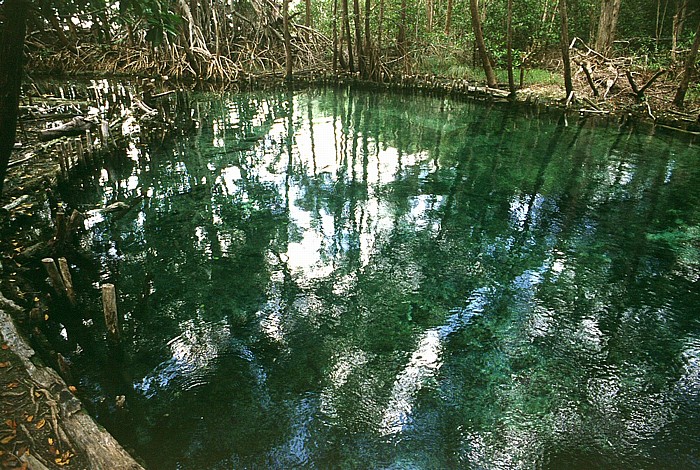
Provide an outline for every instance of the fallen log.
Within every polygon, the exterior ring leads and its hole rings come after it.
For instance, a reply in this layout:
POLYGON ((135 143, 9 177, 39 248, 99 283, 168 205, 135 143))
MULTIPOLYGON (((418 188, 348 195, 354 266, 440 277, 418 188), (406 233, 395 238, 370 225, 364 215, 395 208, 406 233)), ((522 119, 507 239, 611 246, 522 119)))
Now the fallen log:
POLYGON ((95 126, 95 122, 82 116, 76 116, 68 122, 53 128, 40 131, 40 140, 47 141, 59 138, 65 136, 80 136, 95 126))
POLYGON ((84 455, 89 464, 89 468, 95 470, 143 470, 142 466, 134 460, 106 430, 98 425, 84 410, 81 403, 74 395, 65 382, 54 370, 40 364, 36 360, 34 351, 19 333, 11 317, 4 309, 16 309, 14 303, 0 304, 0 334, 3 340, 20 359, 20 366, 26 370, 35 389, 44 391, 48 400, 55 403, 56 434, 64 438, 72 448, 84 455))

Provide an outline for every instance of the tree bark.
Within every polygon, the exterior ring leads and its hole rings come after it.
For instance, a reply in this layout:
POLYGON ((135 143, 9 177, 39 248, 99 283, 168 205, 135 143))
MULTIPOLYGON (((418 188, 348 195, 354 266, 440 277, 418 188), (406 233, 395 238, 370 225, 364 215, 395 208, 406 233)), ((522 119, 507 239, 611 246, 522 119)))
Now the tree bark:
MULTIPOLYGON (((310 29, 313 25, 311 4, 311 0, 305 0, 305 26, 310 29)), ((304 30, 305 39, 308 41, 309 37, 309 29, 304 30)))
POLYGON ((333 0, 333 15, 332 24, 333 46, 333 72, 337 72, 338 60, 338 41, 337 20, 338 0, 333 0))
POLYGON ((559 0, 559 8, 561 28, 560 42, 564 71, 564 78, 567 99, 573 92, 571 65, 569 50, 568 20, 566 0, 559 0))
POLYGON ((433 28, 433 13, 434 9, 433 2, 432 0, 426 0, 426 17, 427 23, 426 27, 428 33, 431 33, 433 28))
POLYGON ((512 22, 513 0, 508 0, 507 7, 507 63, 508 75, 509 91, 512 97, 516 90, 513 71, 513 64, 512 41, 512 22))
POLYGON ((397 43, 398 49, 403 59, 406 68, 407 62, 406 26, 407 8, 407 0, 401 0, 400 22, 398 32, 397 43))
POLYGON ((470 0, 470 4, 471 20, 479 53, 483 66, 487 81, 487 86, 494 88, 497 86, 497 80, 486 49, 478 7, 478 0, 470 0))
POLYGON ((289 28, 289 4, 290 0, 283 0, 283 24, 284 36, 285 58, 285 80, 291 80, 292 78, 293 70, 291 44, 291 38, 289 28))
POLYGON ((694 69, 700 47, 700 22, 698 22, 698 26, 696 30, 695 37, 691 50, 687 58, 682 77, 680 83, 673 101, 674 105, 679 108, 683 108, 685 98, 694 69))
POLYGON ((676 13, 673 18, 672 42, 671 51, 671 57, 673 62, 676 62, 677 58, 677 46, 679 38, 681 37, 685 21, 687 8, 688 4, 688 0, 680 0, 677 6, 676 13))
POLYGON ((22 77, 24 42, 25 38, 27 13, 29 4, 28 0, 5 0, 4 9, 5 20, 0 47, 0 195, 1 197, 8 165, 15 141, 22 77))
POLYGON ((453 0, 448 0, 447 7, 445 25, 445 34, 448 35, 450 34, 453 6, 453 0))
POLYGON ((362 46, 361 15, 360 16, 359 0, 353 0, 354 30, 355 28, 355 39, 357 55, 357 59, 360 73, 364 78, 366 75, 366 67, 364 54, 362 46))
POLYGON ((371 42, 370 18, 371 4, 371 0, 365 0, 365 36, 364 49, 366 73, 366 78, 371 79, 374 75, 374 71, 376 68, 376 61, 371 42))
POLYGON ((602 0, 601 5, 601 11, 598 28, 596 43, 595 47, 597 51, 603 54, 607 54, 611 51, 615 35, 616 29, 621 3, 622 0, 602 0))
POLYGON ((342 0, 343 27, 344 31, 344 35, 347 40, 347 44, 349 64, 349 68, 350 72, 354 72, 354 59, 352 47, 352 41, 350 25, 349 20, 349 13, 348 0, 342 0))

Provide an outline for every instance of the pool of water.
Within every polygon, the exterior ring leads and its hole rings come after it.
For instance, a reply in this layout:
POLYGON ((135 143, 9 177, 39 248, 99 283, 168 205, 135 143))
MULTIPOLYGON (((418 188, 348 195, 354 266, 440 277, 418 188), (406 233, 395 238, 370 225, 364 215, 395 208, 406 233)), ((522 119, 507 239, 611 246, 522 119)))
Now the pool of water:
POLYGON ((122 164, 104 168, 96 179, 64 195, 74 207, 87 208, 142 196, 125 216, 90 212, 90 231, 81 242, 97 259, 99 276, 83 283, 83 301, 92 312, 84 321, 59 324, 58 346, 72 363, 79 393, 103 425, 154 469, 303 468, 696 468, 700 467, 700 166, 698 145, 671 135, 651 135, 629 126, 428 97, 326 89, 294 92, 188 95, 183 113, 187 123, 176 138, 136 140, 122 164), (120 348, 108 346, 99 303, 99 283, 114 282, 120 298, 122 341, 120 348))

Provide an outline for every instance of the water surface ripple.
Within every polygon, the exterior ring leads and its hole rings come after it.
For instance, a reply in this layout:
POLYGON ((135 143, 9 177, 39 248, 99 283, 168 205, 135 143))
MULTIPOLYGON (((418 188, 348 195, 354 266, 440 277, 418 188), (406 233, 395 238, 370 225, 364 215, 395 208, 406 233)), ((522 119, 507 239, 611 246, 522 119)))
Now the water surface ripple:
POLYGON ((67 330, 63 350, 83 377, 79 387, 102 423, 153 469, 302 468, 700 468, 700 288, 700 169, 697 145, 669 135, 649 135, 630 127, 427 97, 327 90, 262 94, 186 95, 179 102, 187 124, 178 137, 160 141, 144 136, 130 148, 130 163, 104 169, 99 177, 67 196, 71 205, 86 207, 144 196, 124 217, 95 217, 82 243, 98 255, 102 278, 118 285, 124 332, 121 351, 106 349, 96 287, 88 294, 96 320, 67 330), (127 397, 124 409, 114 404, 118 394, 127 397))

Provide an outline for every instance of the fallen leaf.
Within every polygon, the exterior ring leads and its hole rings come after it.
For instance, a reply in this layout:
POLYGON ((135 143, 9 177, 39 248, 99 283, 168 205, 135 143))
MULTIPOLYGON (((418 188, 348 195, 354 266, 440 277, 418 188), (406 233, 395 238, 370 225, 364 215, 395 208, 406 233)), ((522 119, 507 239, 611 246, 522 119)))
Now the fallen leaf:
POLYGON ((48 321, 49 317, 49 315, 47 314, 45 314, 44 319, 46 321, 48 321))
POLYGON ((3 343, 2 346, 0 346, 2 350, 6 350, 10 348, 9 347, 6 343, 3 343))
POLYGON ((16 423, 14 419, 7 419, 6 421, 5 419, 5 424, 9 427, 13 429, 16 429, 16 423))
POLYGON ((16 433, 13 432, 12 434, 0 440, 0 444, 7 444, 14 440, 16 436, 16 433))
POLYGON ((46 420, 42 418, 42 419, 37 422, 35 426, 35 427, 37 430, 41 429, 45 426, 46 422, 46 420))
POLYGON ((5 368, 10 366, 11 364, 11 362, 7 361, 5 362, 0 362, 0 368, 5 368))
POLYGON ((26 419, 27 422, 31 423, 33 421, 34 417, 33 415, 29 415, 26 419))
POLYGON ((15 388, 19 387, 19 383, 17 382, 13 382, 8 384, 7 383, 7 388, 11 389, 15 389, 15 388))
POLYGON ((75 386, 71 385, 69 386, 68 387, 69 391, 73 392, 71 393, 76 393, 77 389, 75 386))
POLYGON ((47 440, 49 444, 49 445, 53 445, 54 441, 53 438, 49 437, 47 440))

